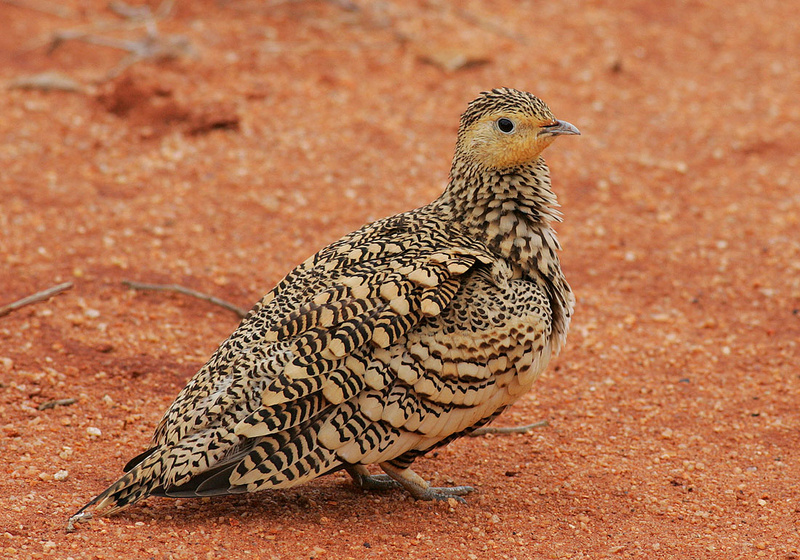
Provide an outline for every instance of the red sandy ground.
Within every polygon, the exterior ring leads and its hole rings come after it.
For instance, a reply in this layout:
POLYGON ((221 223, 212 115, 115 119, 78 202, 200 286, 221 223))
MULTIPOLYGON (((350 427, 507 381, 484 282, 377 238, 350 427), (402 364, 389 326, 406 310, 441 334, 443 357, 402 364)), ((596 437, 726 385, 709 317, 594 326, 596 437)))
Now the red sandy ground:
MULTIPOLYGON (((185 37, 194 55, 139 62, 112 81, 104 77, 125 55, 110 48, 69 40, 48 54, 53 32, 119 22, 102 0, 29 6, 60 6, 63 18, 7 1, 0 4, 0 138, 0 304, 65 281, 75 282, 72 291, 0 318, 0 557, 17 558, 788 558, 800 556, 800 155, 800 29, 795 2, 675 1, 443 2, 182 1, 159 25, 160 38, 185 37), (131 292, 122 280, 183 284, 249 307, 306 256, 367 221, 424 204, 439 194, 446 179, 459 114, 478 91, 503 84, 534 91, 584 135, 558 140, 546 153, 566 219, 560 227, 564 267, 579 300, 567 348, 533 390, 497 423, 505 425, 547 419, 551 425, 530 434, 461 440, 418 463, 419 472, 437 484, 468 483, 478 487, 465 506, 414 502, 399 492, 364 494, 338 474, 294 490, 200 501, 153 498, 113 518, 93 520, 70 535, 63 530, 68 516, 117 477, 127 459, 140 452, 175 393, 238 323, 233 313, 177 294, 131 292), (22 90, 18 78, 55 70, 86 86, 81 92, 22 90), (39 411, 42 402, 73 397, 77 403, 39 411)), ((141 27, 100 34, 136 40, 146 36, 141 27)))

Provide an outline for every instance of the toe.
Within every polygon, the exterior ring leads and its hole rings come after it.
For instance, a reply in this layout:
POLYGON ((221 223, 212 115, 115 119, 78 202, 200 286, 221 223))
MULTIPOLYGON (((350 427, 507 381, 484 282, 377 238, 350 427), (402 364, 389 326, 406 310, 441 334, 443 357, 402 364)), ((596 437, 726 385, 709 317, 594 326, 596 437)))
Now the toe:
POLYGON ((428 495, 420 499, 443 501, 446 501, 452 498, 461 503, 466 503, 466 500, 462 497, 474 491, 474 488, 469 486, 457 486, 453 487, 429 487, 426 492, 423 493, 428 495))

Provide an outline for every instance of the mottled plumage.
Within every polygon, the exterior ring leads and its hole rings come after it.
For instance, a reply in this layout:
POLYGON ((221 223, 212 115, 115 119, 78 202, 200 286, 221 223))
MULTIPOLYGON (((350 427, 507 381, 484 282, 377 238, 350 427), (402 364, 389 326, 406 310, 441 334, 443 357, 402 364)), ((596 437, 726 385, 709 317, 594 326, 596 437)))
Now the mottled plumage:
POLYGON ((564 343, 574 300, 558 262, 559 243, 550 224, 559 218, 547 168, 540 154, 557 134, 578 134, 573 125, 555 119, 545 104, 532 95, 507 88, 482 93, 463 114, 449 184, 441 197, 427 206, 367 225, 318 252, 287 275, 248 315, 175 399, 158 426, 149 449, 128 463, 125 475, 88 504, 99 514, 109 514, 148 496, 207 496, 291 487, 344 467, 365 487, 402 486, 418 499, 443 499, 468 493, 470 487, 432 488, 409 468, 415 458, 487 423, 527 390, 564 343), (369 476, 365 465, 379 464, 389 476, 369 476))

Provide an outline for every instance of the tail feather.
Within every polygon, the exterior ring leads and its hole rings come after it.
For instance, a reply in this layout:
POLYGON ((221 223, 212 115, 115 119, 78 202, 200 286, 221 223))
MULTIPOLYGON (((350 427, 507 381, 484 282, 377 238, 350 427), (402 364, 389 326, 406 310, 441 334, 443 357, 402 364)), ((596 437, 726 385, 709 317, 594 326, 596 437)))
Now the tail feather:
POLYGON ((188 497, 205 497, 243 493, 247 491, 245 487, 231 485, 229 479, 231 474, 242 459, 250 453, 254 446, 258 444, 262 438, 248 439, 231 449, 228 455, 217 464, 206 470, 194 475, 182 484, 166 486, 162 492, 154 495, 177 498, 188 497))
POLYGON ((161 484, 161 472, 163 464, 164 449, 155 448, 148 451, 146 457, 113 484, 80 509, 75 516, 79 515, 91 507, 97 515, 110 515, 123 509, 154 493, 159 493, 161 484))
POLYGON ((234 486, 229 483, 230 476, 238 464, 238 459, 236 462, 228 463, 195 476, 186 483, 178 486, 173 486, 165 489, 163 496, 177 498, 206 497, 235 494, 247 493, 247 486, 234 486))
POLYGON ((68 528, 95 515, 102 516, 112 515, 148 496, 181 497, 200 497, 242 493, 271 488, 289 488, 342 467, 342 460, 337 454, 321 444, 318 437, 320 429, 335 408, 326 407, 297 424, 276 433, 248 438, 216 427, 188 435, 176 443, 154 446, 128 462, 124 475, 79 510, 70 520, 68 528))
POLYGON ((66 529, 68 533, 75 530, 75 525, 92 518, 94 514, 105 516, 113 514, 133 504, 151 494, 158 493, 161 489, 160 474, 162 466, 161 458, 163 450, 154 448, 139 456, 126 465, 127 469, 136 459, 141 461, 118 480, 78 510, 74 515, 69 518, 66 529), (145 455, 144 460, 139 460, 145 455))
POLYGON ((129 460, 123 468, 123 472, 129 472, 158 449, 156 447, 152 447, 129 460))

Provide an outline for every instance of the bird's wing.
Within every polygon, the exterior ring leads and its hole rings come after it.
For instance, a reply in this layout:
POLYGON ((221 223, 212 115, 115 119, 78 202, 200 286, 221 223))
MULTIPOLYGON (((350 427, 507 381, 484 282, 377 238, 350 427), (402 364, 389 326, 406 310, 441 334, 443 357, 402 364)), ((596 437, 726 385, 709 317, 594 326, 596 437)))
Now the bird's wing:
POLYGON ((451 232, 426 227, 424 221, 400 216, 364 227, 316 254, 294 270, 255 307, 179 395, 157 429, 153 446, 172 448, 163 461, 162 478, 166 492, 185 485, 200 472, 206 480, 199 491, 214 492, 223 484, 246 485, 250 491, 258 484, 276 486, 295 484, 316 476, 339 459, 332 450, 319 445, 319 434, 330 432, 332 424, 358 406, 355 397, 366 388, 385 388, 395 374, 374 357, 395 345, 420 323, 440 315, 461 287, 463 276, 478 267, 488 267, 494 257, 482 247, 467 240, 454 245, 451 232))
POLYGON ((552 316, 546 290, 541 284, 521 279, 498 282, 491 269, 481 268, 470 273, 443 313, 426 318, 406 334, 401 343, 372 351, 369 369, 380 373, 360 391, 351 408, 341 408, 322 425, 319 434, 320 442, 347 463, 371 463, 389 461, 408 452, 418 455, 490 418, 525 392, 544 369, 551 355, 552 316))
MULTIPOLYGON (((365 317, 381 318, 394 298, 379 298, 383 303, 369 306, 375 313, 360 315, 360 323, 352 326, 337 352, 328 344, 313 344, 314 352, 301 354, 301 359, 272 381, 262 395, 262 406, 237 424, 234 432, 248 438, 265 438, 245 456, 227 468, 224 480, 234 487, 247 487, 248 491, 302 482, 311 479, 337 464, 371 464, 416 456, 486 421, 528 389, 550 358, 551 313, 545 288, 533 281, 511 278, 489 267, 477 267, 443 276, 436 284, 420 286, 407 280, 410 305, 404 315, 392 309, 392 316, 403 317, 416 313, 414 320, 376 336, 387 323, 365 317), (419 301, 437 287, 453 290, 434 313, 425 314, 419 301), (350 332, 359 333, 357 342, 350 344, 350 332), (287 445, 288 434, 296 434, 287 445)), ((317 320, 303 319, 303 330, 313 333, 312 340, 335 341, 341 328, 325 327, 322 337, 316 330, 317 320)), ((310 309, 288 316, 281 326, 300 324, 300 318, 314 314, 310 309)), ((297 341, 304 336, 291 332, 297 341)))

